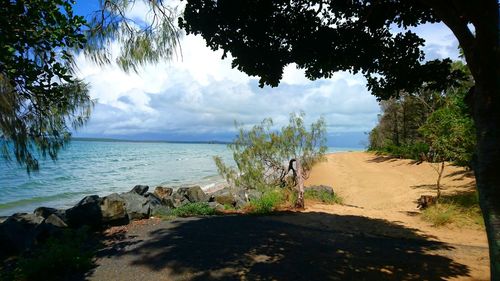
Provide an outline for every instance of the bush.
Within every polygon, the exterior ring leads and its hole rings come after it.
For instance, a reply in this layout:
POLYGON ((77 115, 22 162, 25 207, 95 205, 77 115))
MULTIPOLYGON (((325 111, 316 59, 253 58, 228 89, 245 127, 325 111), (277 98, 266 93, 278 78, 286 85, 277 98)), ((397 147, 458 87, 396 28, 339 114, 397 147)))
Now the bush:
POLYGON ((179 217, 200 216, 214 215, 216 214, 216 210, 208 205, 207 203, 202 202, 198 202, 196 203, 190 203, 171 210, 169 214, 173 216, 179 217))
POLYGON ((329 204, 342 204, 343 202, 342 198, 337 195, 333 193, 333 194, 329 192, 322 190, 321 191, 315 190, 306 190, 304 194, 305 199, 316 201, 318 201, 329 204))
POLYGON ((250 213, 257 214, 266 214, 270 213, 274 211, 284 202, 284 198, 283 194, 281 190, 270 190, 265 192, 264 192, 262 196, 258 199, 252 200, 250 202, 250 213))

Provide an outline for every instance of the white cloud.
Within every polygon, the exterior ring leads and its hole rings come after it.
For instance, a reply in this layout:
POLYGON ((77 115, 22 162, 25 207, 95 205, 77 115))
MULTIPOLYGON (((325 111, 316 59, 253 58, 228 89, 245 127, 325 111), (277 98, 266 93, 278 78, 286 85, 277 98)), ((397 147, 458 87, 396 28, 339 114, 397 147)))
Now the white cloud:
POLYGON ((294 65, 288 66, 285 71, 282 83, 276 88, 266 87, 262 89, 258 87, 257 79, 231 68, 231 59, 221 60, 222 51, 214 52, 205 46, 205 42, 201 37, 189 35, 182 39, 183 59, 160 63, 143 67, 138 73, 124 73, 115 64, 104 67, 97 66, 81 55, 77 59, 80 71, 79 77, 91 84, 91 97, 98 99, 98 104, 88 125, 78 135, 86 135, 112 137, 120 136, 124 137, 153 134, 160 135, 166 140, 171 135, 185 134, 187 138, 203 134, 222 134, 234 131, 234 120, 246 124, 254 124, 267 117, 272 117, 278 125, 284 124, 291 112, 305 111, 308 121, 313 121, 322 116, 326 118, 329 132, 353 132, 368 131, 375 125, 379 108, 375 98, 366 90, 364 77, 358 75, 354 76, 347 73, 336 73, 332 79, 320 79, 316 81, 310 81, 304 77, 303 71, 296 69, 294 65))

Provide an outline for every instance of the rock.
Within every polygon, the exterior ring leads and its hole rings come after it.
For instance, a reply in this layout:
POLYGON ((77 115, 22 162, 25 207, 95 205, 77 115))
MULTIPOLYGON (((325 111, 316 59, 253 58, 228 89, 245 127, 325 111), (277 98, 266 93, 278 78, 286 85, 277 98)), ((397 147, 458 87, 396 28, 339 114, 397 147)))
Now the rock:
POLYGON ((57 212, 58 210, 58 209, 47 207, 39 207, 35 209, 33 213, 38 216, 40 216, 44 218, 46 218, 51 215, 57 212))
POLYGON ((215 202, 222 205, 228 205, 235 206, 236 202, 235 197, 231 194, 221 194, 219 195, 214 195, 213 198, 213 202, 215 202))
POLYGON ((168 198, 168 197, 172 196, 173 192, 173 188, 167 187, 165 187, 159 186, 155 188, 154 194, 159 198, 163 200, 164 198, 168 198))
POLYGON ((136 193, 130 192, 126 193, 122 193, 120 196, 124 199, 126 211, 128 216, 129 220, 132 220, 148 218, 150 214, 149 204, 147 198, 144 197, 136 193))
POLYGON ((102 215, 102 221, 104 224, 117 225, 121 225, 129 223, 129 218, 127 213, 125 200, 119 195, 114 193, 102 198, 101 202, 100 207, 102 215))
POLYGON ((198 202, 207 202, 209 198, 201 188, 200 186, 193 186, 191 187, 180 187, 176 192, 176 194, 178 194, 186 198, 189 202, 193 203, 198 202))
POLYGON ((102 199, 95 195, 91 195, 83 198, 80 202, 70 209, 66 210, 65 214, 67 219, 68 225, 75 228, 80 226, 87 225, 93 227, 100 227, 102 224, 102 218, 101 207, 100 207, 102 199))
POLYGON ((18 213, 7 218, 0 226, 0 249, 2 249, 0 255, 5 255, 19 253, 32 247, 35 243, 39 230, 39 225, 43 222, 44 218, 34 214, 18 213))
POLYGON ((47 207, 39 207, 35 209, 33 213, 38 216, 40 216, 46 219, 51 215, 54 214, 66 223, 67 221, 65 214, 66 211, 64 210, 47 207))
POLYGON ((208 204, 210 208, 212 208, 216 210, 217 211, 224 211, 225 209, 226 208, 222 205, 216 202, 209 202, 208 204))
POLYGON ((163 200, 159 198, 153 193, 146 193, 145 196, 147 200, 147 203, 149 207, 150 211, 150 215, 154 213, 157 213, 160 209, 163 211, 170 209, 166 204, 164 204, 163 200))
POLYGON ((334 191, 332 187, 324 185, 316 185, 312 186, 308 186, 304 187, 305 192, 306 191, 311 190, 318 192, 326 192, 330 194, 332 196, 334 195, 334 191))
POLYGON ((173 197, 168 197, 163 199, 162 198, 162 203, 164 207, 171 209, 176 208, 176 205, 174 201, 173 197))
POLYGON ((149 187, 150 186, 144 185, 137 185, 129 192, 131 193, 135 193, 139 195, 143 195, 148 191, 149 187))
MULTIPOLYGON (((173 203, 174 208, 177 208, 183 205, 190 203, 186 195, 180 194, 176 192, 170 197, 171 199, 172 205, 173 203)), ((164 204, 167 205, 167 203, 164 204)))
POLYGON ((46 218, 43 222, 45 224, 49 224, 59 228, 65 228, 69 226, 59 217, 55 214, 52 214, 46 218))

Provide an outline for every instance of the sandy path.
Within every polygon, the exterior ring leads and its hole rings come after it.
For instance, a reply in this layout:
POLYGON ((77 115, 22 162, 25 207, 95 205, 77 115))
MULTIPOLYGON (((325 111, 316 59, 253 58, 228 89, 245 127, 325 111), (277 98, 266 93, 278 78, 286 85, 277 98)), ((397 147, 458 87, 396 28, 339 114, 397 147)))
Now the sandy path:
MULTIPOLYGON (((364 152, 347 152, 328 155, 327 161, 316 165, 305 185, 315 185, 324 184, 332 186, 337 193, 344 199, 345 206, 335 205, 309 204, 307 212, 323 212, 340 215, 353 215, 386 220, 405 227, 415 229, 430 240, 439 241, 455 245, 478 247, 483 249, 472 254, 465 252, 454 252, 450 253, 456 261, 468 265, 471 269, 472 280, 479 279, 488 279, 489 273, 486 233, 474 226, 457 227, 434 227, 418 218, 419 211, 416 207, 416 199, 423 194, 435 195, 434 190, 437 174, 429 163, 417 164, 410 160, 393 159, 364 152)), ((466 173, 463 169, 449 165, 445 169, 442 181, 445 194, 474 188, 475 182, 474 178, 466 173)), ((393 233, 384 233, 384 229, 373 229, 372 232, 384 235, 398 235, 393 233)), ((359 226, 346 226, 355 228, 360 231, 359 226)))

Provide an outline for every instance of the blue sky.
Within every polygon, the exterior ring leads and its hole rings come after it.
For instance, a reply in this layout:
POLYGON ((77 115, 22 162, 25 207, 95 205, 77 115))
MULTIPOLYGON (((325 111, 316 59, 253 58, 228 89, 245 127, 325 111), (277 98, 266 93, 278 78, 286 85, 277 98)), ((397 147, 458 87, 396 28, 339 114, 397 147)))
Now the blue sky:
MULTIPOLYGON (((77 55, 78 76, 91 85, 90 96, 98 100, 89 124, 74 134, 80 137, 99 137, 129 139, 180 140, 231 140, 235 134, 234 121, 250 126, 270 116, 278 126, 286 124, 290 112, 306 112, 306 122, 311 122, 322 116, 326 119, 329 145, 355 147, 366 145, 366 134, 376 125, 379 106, 374 97, 370 95, 365 86, 366 80, 361 76, 343 72, 337 73, 330 79, 306 80, 303 71, 291 65, 286 68, 282 82, 278 88, 259 88, 257 78, 248 76, 232 68, 230 59, 221 60, 222 52, 213 52, 205 46, 205 42, 200 36, 184 36, 181 40, 183 58, 142 67, 139 73, 124 73, 114 64, 102 67, 96 65, 82 55, 77 55)), ((458 58, 457 42, 452 33, 443 24, 426 24, 413 30, 427 41, 424 50, 427 59, 450 57, 454 59, 458 58)), ((98 0, 85 1, 79 0, 74 12, 86 16, 98 8, 98 0)), ((140 0, 129 13, 133 18, 146 14, 147 8, 140 0)), ((120 46, 114 44, 111 48, 116 52, 120 46)))

